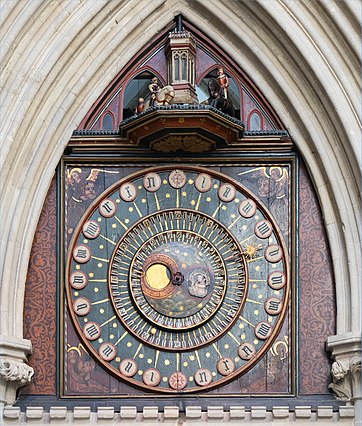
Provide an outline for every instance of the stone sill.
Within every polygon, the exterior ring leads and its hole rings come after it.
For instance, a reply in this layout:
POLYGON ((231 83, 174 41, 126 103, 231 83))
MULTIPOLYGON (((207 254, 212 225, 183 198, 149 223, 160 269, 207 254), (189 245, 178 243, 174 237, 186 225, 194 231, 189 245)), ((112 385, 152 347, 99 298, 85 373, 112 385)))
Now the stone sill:
POLYGON ((203 412, 200 406, 187 406, 185 412, 180 412, 178 406, 168 406, 160 413, 157 406, 151 407, 144 407, 142 412, 137 412, 136 407, 98 407, 97 411, 92 412, 90 407, 74 407, 73 411, 63 407, 53 407, 47 412, 41 407, 27 407, 26 412, 21 412, 20 407, 4 406, 2 420, 4 425, 25 424, 31 423, 46 424, 109 424, 118 423, 130 425, 158 423, 185 425, 192 425, 196 423, 205 423, 214 424, 219 423, 252 424, 267 423, 275 426, 287 423, 302 424, 318 421, 319 426, 335 423, 352 425, 354 417, 354 406, 341 406, 338 411, 333 411, 333 406, 318 406, 316 410, 312 410, 311 406, 296 406, 294 410, 286 406, 276 406, 269 410, 262 406, 254 406, 248 409, 242 406, 232 406, 225 412, 222 406, 210 406, 203 412))

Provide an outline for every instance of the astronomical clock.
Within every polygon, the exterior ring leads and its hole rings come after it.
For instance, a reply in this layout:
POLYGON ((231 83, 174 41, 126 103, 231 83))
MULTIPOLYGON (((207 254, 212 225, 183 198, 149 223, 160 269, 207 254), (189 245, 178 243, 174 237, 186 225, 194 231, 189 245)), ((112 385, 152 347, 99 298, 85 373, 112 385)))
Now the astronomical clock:
POLYGON ((141 69, 132 84, 108 93, 107 105, 87 116, 83 129, 74 133, 62 161, 59 181, 62 189, 61 263, 62 311, 62 396, 122 396, 181 397, 193 394, 228 395, 278 394, 291 395, 295 390, 295 308, 295 190, 296 164, 292 143, 286 131, 280 130, 258 105, 250 92, 208 54, 200 50, 195 37, 178 22, 176 30, 168 34, 166 45, 155 54, 158 59, 144 59, 163 68, 164 76, 141 69), (263 131, 246 131, 243 116, 247 117, 247 126, 266 127, 263 131), (103 131, 101 126, 115 128, 115 117, 123 118, 117 130, 103 131), (196 54, 202 59, 207 71, 195 68, 196 54))
MULTIPOLYGON (((294 167, 291 162, 252 161, 241 164, 231 161, 193 165, 188 162, 121 165, 65 162, 64 261, 65 307, 65 364, 77 373, 64 382, 70 394, 78 389, 74 377, 81 381, 78 371, 86 367, 94 387, 94 393, 105 391, 109 379, 120 394, 125 386, 139 392, 158 394, 181 394, 210 392, 236 382, 240 393, 240 378, 254 371, 260 376, 260 360, 271 358, 279 359, 284 354, 281 370, 288 374, 292 367, 290 333, 292 297, 292 195, 290 179, 294 167)), ((263 377, 268 374, 270 361, 262 363, 263 377)), ((281 394, 291 390, 288 380, 281 388, 281 394)))
POLYGON ((210 40, 180 16, 133 58, 104 90, 84 117, 70 139, 62 157, 41 218, 30 261, 24 317, 25 337, 33 342, 34 353, 30 359, 37 375, 28 394, 55 406, 62 400, 68 408, 81 401, 96 409, 112 398, 114 407, 135 406, 140 413, 145 405, 176 406, 182 411, 196 400, 203 410, 215 405, 246 407, 272 405, 313 405, 310 395, 327 395, 330 362, 324 351, 325 335, 334 335, 335 315, 332 268, 317 199, 299 154, 283 124, 248 76, 210 40))

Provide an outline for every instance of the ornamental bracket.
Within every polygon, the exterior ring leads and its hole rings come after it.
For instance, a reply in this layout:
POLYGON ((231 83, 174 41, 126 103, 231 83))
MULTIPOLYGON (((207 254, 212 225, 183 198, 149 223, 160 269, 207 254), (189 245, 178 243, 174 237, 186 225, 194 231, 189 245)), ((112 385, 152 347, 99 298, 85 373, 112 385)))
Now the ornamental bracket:
POLYGON ((361 336, 355 336, 351 333, 347 333, 342 335, 332 336, 328 338, 327 347, 332 353, 332 359, 334 359, 331 370, 333 382, 328 386, 335 394, 338 399, 356 404, 357 400, 360 404, 362 398, 361 385, 361 336))
POLYGON ((26 363, 27 357, 32 351, 32 346, 29 340, 0 335, 0 406, 14 403, 16 399, 16 393, 18 388, 31 382, 34 372, 33 368, 26 363))

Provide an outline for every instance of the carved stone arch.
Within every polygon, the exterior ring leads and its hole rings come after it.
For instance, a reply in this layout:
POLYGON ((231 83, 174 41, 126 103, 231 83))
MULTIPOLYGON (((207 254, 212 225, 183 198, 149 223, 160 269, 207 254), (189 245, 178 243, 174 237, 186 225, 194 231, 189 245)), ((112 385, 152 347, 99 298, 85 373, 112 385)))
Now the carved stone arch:
MULTIPOLYGON (((59 3, 48 9, 47 3, 29 2, 19 10, 19 5, 12 2, 3 5, 3 29, 6 40, 2 65, 4 70, 3 126, 4 138, 1 175, 2 183, 1 203, 4 214, 1 225, 2 244, 0 305, 1 317, 0 333, 10 345, 18 350, 18 358, 24 359, 31 346, 23 343, 23 304, 26 273, 32 241, 43 203, 55 169, 73 130, 88 111, 102 89, 144 44, 144 33, 152 37, 180 13, 212 38, 250 75, 273 105, 303 155, 317 190, 323 212, 334 263, 337 297, 337 343, 354 341, 357 353, 360 348, 360 203, 360 122, 358 110, 360 104, 359 57, 360 2, 319 2, 315 4, 298 2, 256 1, 223 2, 154 0, 150 2, 132 0, 128 2, 91 3, 70 2, 65 9, 59 3), (316 10, 319 21, 318 25, 313 15, 316 10), (61 31, 57 23, 60 19, 63 23, 61 31)), ((337 346, 331 341, 331 350, 337 346)))

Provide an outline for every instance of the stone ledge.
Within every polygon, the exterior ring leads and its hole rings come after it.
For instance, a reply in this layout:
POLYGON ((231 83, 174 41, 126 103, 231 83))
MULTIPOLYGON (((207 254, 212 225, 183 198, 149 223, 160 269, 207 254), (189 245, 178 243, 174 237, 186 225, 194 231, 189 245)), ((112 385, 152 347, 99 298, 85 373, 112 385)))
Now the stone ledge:
POLYGON ((354 406, 340 406, 338 411, 333 411, 333 406, 318 406, 314 409, 310 406, 297 406, 293 409, 286 406, 275 406, 271 408, 264 406, 253 406, 249 409, 242 406, 231 406, 228 410, 221 406, 208 406, 203 410, 201 406, 187 406, 184 413, 176 406, 166 406, 162 413, 157 406, 144 406, 142 412, 137 412, 137 408, 133 406, 127 407, 123 406, 119 407, 99 407, 94 413, 89 406, 79 407, 69 410, 65 406, 51 407, 48 412, 42 407, 27 407, 25 412, 21 412, 19 407, 5 406, 0 424, 9 425, 29 423, 36 423, 47 424, 63 422, 70 424, 111 424, 119 422, 126 425, 131 424, 135 425, 159 423, 172 424, 176 422, 181 424, 185 423, 190 425, 208 423, 217 424, 215 422, 245 424, 268 423, 272 422, 276 425, 281 425, 285 423, 300 424, 319 422, 324 424, 335 423, 352 424, 354 416, 354 406))

